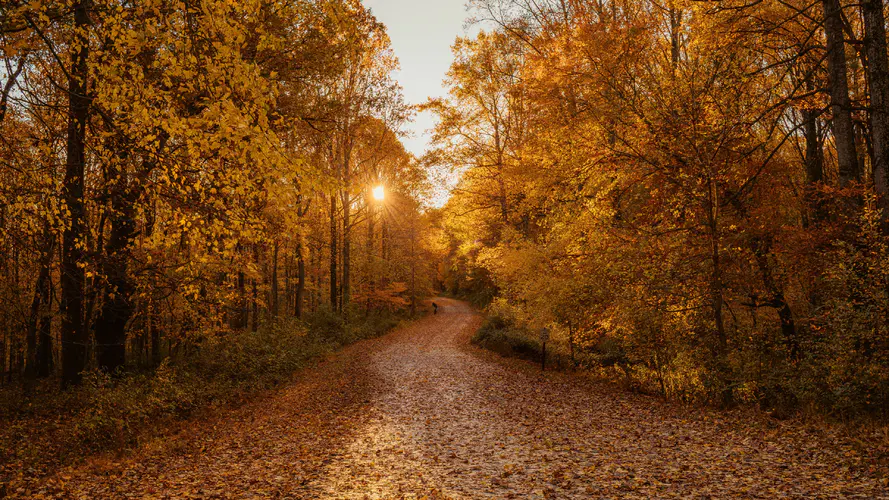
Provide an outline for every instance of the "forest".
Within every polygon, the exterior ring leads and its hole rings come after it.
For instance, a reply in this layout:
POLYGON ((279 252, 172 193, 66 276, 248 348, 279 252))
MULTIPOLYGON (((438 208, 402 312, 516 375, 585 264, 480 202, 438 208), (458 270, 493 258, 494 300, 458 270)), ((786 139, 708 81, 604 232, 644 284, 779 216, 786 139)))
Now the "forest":
POLYGON ((398 64, 383 25, 358 1, 76 1, 4 0, 0 9, 0 89, 0 422, 0 455, 19 457, 39 449, 104 448, 131 441, 140 427, 169 414, 180 414, 281 379, 311 356, 358 339, 383 333, 427 296, 432 277, 423 200, 429 184, 419 162, 401 145, 402 125, 412 114, 391 74, 398 64), (61 437, 47 431, 42 419, 62 415, 71 423, 61 437))
MULTIPOLYGON (((774 437, 797 457, 864 457, 842 473, 849 494, 889 488, 876 471, 889 464, 889 84, 885 6, 882 0, 468 0, 465 32, 454 41, 443 95, 409 103, 397 78, 400 65, 386 26, 362 0, 0 0, 0 494, 27 498, 51 484, 66 496, 111 497, 123 493, 87 472, 58 472, 95 452, 145 450, 154 437, 219 417, 171 452, 225 466, 232 458, 200 440, 229 425, 238 432, 304 432, 316 440, 365 436, 362 447, 401 433, 363 427, 375 407, 393 422, 422 421, 441 442, 415 442, 419 457, 454 439, 495 447, 465 415, 430 416, 460 408, 482 416, 523 385, 556 394, 565 413, 620 406, 621 426, 650 416, 633 395, 650 396, 655 413, 677 404, 709 423, 740 409, 792 424, 774 437), (800 420, 863 425, 875 433, 817 448, 835 434, 808 434, 800 420), (434 116, 430 147, 420 156, 404 146, 418 112, 434 116), (563 374, 526 380, 516 358, 539 361, 563 374), (591 379, 622 388, 622 394, 580 392, 591 379), (498 362, 518 371, 507 377, 490 367, 498 362), (496 362, 482 356, 480 347, 505 356, 496 362), (559 386, 545 377, 578 377, 559 386)), ((330 497, 345 490, 390 491, 352 470, 334 470, 342 455, 316 460, 292 477, 292 449, 258 437, 273 457, 253 462, 269 491, 305 498, 330 497)), ((177 497, 214 481, 188 460, 174 474, 198 479, 163 484, 177 497)), ((414 470, 403 449, 395 459, 352 463, 374 477, 414 470)), ((655 472, 643 496, 703 494, 655 472)), ((565 497, 580 498, 581 476, 549 471, 548 482, 565 497)), ((570 421, 582 428, 564 439, 627 441, 624 435, 587 436, 595 427, 584 414, 570 421)), ((762 472, 762 485, 787 473, 827 482, 832 473, 790 470, 762 472)), ((621 471, 601 481, 604 497, 629 488, 621 471)), ((340 442, 300 447, 299 460, 345 446, 340 442)), ((490 472, 494 486, 522 476, 509 464, 490 472)), ((437 498, 474 496, 443 479, 437 498)), ((506 418, 487 427, 509 437, 523 427, 506 418)), ((799 483, 799 495, 818 493, 823 483, 799 483)), ((228 491, 254 491, 258 478, 228 491)), ((601 463, 582 474, 612 474, 601 463)), ((821 472, 822 462, 792 464, 821 472)), ((632 460, 656 456, 641 448, 632 460)), ((760 425, 756 416, 736 425, 760 425)))
POLYGON ((400 125, 411 113, 390 74, 397 64, 384 29, 358 2, 98 2, 5 2, 2 23, 5 75, 2 99, 2 179, 0 195, 3 258, 0 284, 3 373, 8 380, 58 376, 65 385, 78 384, 84 370, 96 368, 111 373, 123 368, 156 366, 169 356, 186 356, 190 348, 232 331, 319 313, 357 317, 414 303, 428 287, 420 205, 427 183, 417 161, 405 151, 399 139, 400 125))
POLYGON ((618 372, 634 385, 672 399, 730 405, 745 401, 779 413, 805 408, 842 418, 867 415, 885 418, 889 409, 889 284, 887 186, 889 159, 889 87, 884 6, 881 1, 589 1, 477 0, 477 16, 496 28, 456 42, 448 96, 427 103, 439 118, 429 162, 465 171, 442 214, 447 289, 489 304, 495 341, 533 350, 537 329, 550 324, 575 363, 618 372))

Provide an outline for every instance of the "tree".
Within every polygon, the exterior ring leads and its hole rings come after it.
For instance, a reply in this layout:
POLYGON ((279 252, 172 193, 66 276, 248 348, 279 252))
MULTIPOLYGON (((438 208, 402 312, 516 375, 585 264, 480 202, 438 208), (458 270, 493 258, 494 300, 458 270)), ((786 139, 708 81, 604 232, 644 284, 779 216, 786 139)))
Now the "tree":
POLYGON ((362 227, 360 195, 371 169, 385 173, 395 192, 418 173, 398 141, 398 128, 407 111, 390 73, 397 65, 383 28, 358 1, 302 2, 254 0, 237 4, 218 0, 181 4, 152 0, 135 4, 95 0, 72 3, 69 9, 29 0, 5 4, 0 14, 4 68, 0 99, 3 139, 0 143, 0 245, 3 249, 0 318, 4 369, 10 378, 21 371, 29 378, 49 373, 54 351, 60 353, 64 385, 77 384, 84 370, 98 369, 121 375, 129 366, 158 365, 165 356, 186 357, 192 346, 231 328, 259 329, 293 314, 306 318, 305 303, 315 312, 321 280, 329 282, 334 308, 348 302, 353 284, 354 233, 362 227), (333 237, 328 239, 319 229, 324 199, 332 202, 333 237), (319 263, 326 256, 335 268, 326 276, 319 263), (60 301, 54 301, 53 284, 61 283, 60 301), (64 318, 61 327, 53 326, 54 315, 64 318), (383 166, 387 154, 402 155, 383 166))
POLYGON ((68 120, 65 175, 62 185, 62 192, 69 219, 63 235, 61 272, 61 307, 63 314, 61 331, 63 384, 77 384, 80 380, 80 374, 85 367, 88 337, 85 322, 83 296, 85 284, 84 246, 86 235, 84 205, 84 181, 86 158, 86 137, 91 101, 88 88, 90 48, 90 0, 80 0, 73 5, 73 30, 71 62, 68 71, 68 120))
MULTIPOLYGON (((702 398, 728 405, 747 398, 768 407, 818 399, 809 388, 833 372, 847 383, 854 377, 837 354, 850 336, 873 347, 867 328, 826 329, 861 317, 838 305, 882 281, 852 248, 882 249, 874 238, 872 205, 838 202, 868 192, 867 164, 858 155, 867 146, 876 176, 879 162, 880 74, 886 33, 876 34, 882 9, 862 4, 861 17, 843 2, 588 2, 481 0, 473 3, 479 18, 496 26, 473 41, 458 40, 449 99, 430 102, 439 115, 437 150, 426 158, 429 163, 467 168, 439 220, 446 254, 443 281, 456 291, 480 287, 473 295, 492 298, 492 314, 506 314, 517 328, 532 332, 542 321, 564 329, 567 348, 577 356, 576 348, 665 395, 702 398), (512 167, 485 178, 484 171, 497 166, 497 121, 477 119, 493 108, 495 117, 522 117, 506 151, 512 167), (496 178, 501 172, 509 193, 505 205, 496 178), (489 61, 518 60, 513 72, 489 61), (508 225, 496 208, 508 205, 508 225), (864 108, 870 110, 870 130, 862 120, 864 108)), ((866 391, 883 393, 884 382, 873 379, 866 391)), ((866 304, 883 304, 870 291, 866 304)))

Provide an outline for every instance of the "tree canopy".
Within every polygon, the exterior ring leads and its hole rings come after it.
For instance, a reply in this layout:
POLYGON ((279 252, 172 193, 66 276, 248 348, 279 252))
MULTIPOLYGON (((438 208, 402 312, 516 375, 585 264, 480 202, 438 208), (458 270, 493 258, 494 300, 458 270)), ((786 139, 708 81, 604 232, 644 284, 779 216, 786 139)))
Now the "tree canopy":
POLYGON ((54 1, 6 1, 0 9, 0 48, 3 58, 0 127, 0 355, 6 377, 60 375, 65 384, 77 384, 84 370, 99 368, 112 373, 129 366, 156 365, 164 359, 233 329, 251 329, 324 309, 345 316, 414 304, 429 285, 421 203, 428 182, 417 161, 401 146, 402 125, 411 114, 391 73, 398 67, 385 28, 358 0, 126 2, 95 0, 54 1), (386 201, 373 202, 369 191, 381 183, 386 189, 386 201))
POLYGON ((448 289, 491 301, 490 312, 529 333, 545 325, 553 326, 577 363, 616 368, 638 384, 672 398, 722 402, 757 401, 768 409, 813 406, 832 412, 883 414, 889 405, 889 339, 887 335, 885 138, 887 73, 884 5, 880 2, 763 2, 475 0, 476 17, 490 28, 454 44, 455 61, 448 76, 449 95, 427 104, 440 117, 428 161, 464 173, 442 213, 442 244, 447 250, 442 280, 448 289))

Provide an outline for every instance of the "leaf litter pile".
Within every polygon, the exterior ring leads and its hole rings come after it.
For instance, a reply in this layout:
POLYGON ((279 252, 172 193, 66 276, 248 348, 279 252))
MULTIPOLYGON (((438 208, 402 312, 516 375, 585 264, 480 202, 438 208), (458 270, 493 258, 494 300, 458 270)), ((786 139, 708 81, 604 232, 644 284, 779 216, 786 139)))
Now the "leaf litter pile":
POLYGON ((858 455, 853 445, 831 432, 775 423, 747 422, 730 414, 696 408, 685 409, 568 374, 541 373, 525 362, 503 359, 469 346, 467 341, 481 319, 461 302, 440 299, 442 311, 380 339, 358 343, 303 373, 291 386, 208 421, 197 422, 180 435, 146 447, 127 459, 96 459, 37 484, 11 485, 9 495, 33 498, 571 498, 612 497, 889 498, 889 476, 885 466, 858 455))

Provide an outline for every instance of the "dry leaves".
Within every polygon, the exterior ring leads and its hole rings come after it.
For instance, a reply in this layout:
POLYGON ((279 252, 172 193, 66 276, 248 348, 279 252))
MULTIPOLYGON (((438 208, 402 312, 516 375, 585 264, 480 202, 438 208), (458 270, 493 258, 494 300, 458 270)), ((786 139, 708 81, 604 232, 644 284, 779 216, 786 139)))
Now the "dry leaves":
POLYGON ((478 318, 462 303, 441 299, 443 314, 431 316, 381 339, 360 343, 307 371, 293 386, 196 427, 164 446, 144 449, 136 459, 92 464, 62 473, 48 483, 24 491, 12 484, 8 495, 35 498, 539 498, 619 497, 889 498, 888 471, 855 454, 854 447, 837 436, 799 428, 742 423, 738 417, 708 410, 678 408, 647 397, 626 393, 567 374, 539 374, 531 365, 513 360, 500 360, 467 346, 468 336, 478 324, 478 318))

